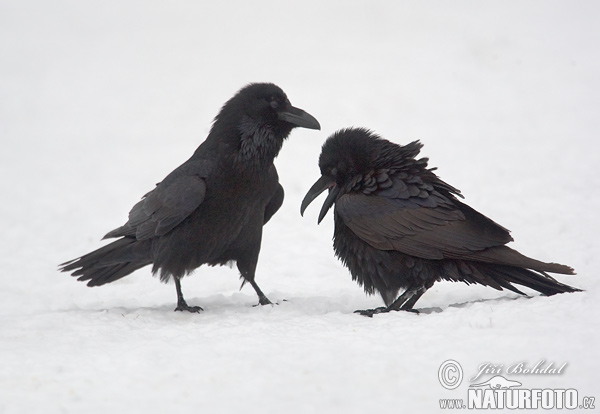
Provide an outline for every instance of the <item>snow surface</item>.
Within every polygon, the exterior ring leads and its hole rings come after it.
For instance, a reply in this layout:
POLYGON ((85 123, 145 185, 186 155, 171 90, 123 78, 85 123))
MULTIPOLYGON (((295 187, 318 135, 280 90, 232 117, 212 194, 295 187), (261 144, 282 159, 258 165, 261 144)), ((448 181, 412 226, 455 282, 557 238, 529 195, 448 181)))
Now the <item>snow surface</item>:
POLYGON ((0 413, 86 413, 287 412, 292 413, 439 412, 439 398, 465 398, 468 380, 480 364, 549 361, 569 364, 561 376, 517 377, 528 387, 576 388, 581 396, 599 396, 599 332, 598 232, 600 143, 600 3, 593 1, 429 1, 306 1, 287 4, 281 1, 221 2, 110 0, 101 2, 4 0, 0 2, 0 195, 0 270, 0 413), (578 276, 557 276, 561 281, 585 289, 585 293, 526 298, 488 288, 447 283, 438 283, 417 303, 423 314, 396 313, 367 318, 352 314, 355 309, 380 306, 380 297, 367 297, 332 254, 332 216, 316 225, 321 198, 300 218, 299 201, 318 175, 317 159, 323 140, 338 128, 363 125, 400 144, 421 138, 424 152, 443 179, 462 190, 469 204, 513 231, 514 247, 531 257, 573 265, 578 276), (257 80, 280 84, 294 103, 320 119, 322 131, 294 130, 276 162, 287 195, 283 207, 266 227, 256 281, 278 306, 253 307, 257 300, 250 286, 240 290, 236 269, 204 267, 182 282, 188 303, 205 307, 204 314, 174 313, 175 289, 151 277, 148 267, 114 284, 92 289, 57 271, 57 264, 101 246, 100 236, 124 222, 131 206, 200 145, 221 105, 242 86, 257 80), (437 370, 447 358, 460 362, 466 375, 462 385, 452 392, 441 387, 437 370))

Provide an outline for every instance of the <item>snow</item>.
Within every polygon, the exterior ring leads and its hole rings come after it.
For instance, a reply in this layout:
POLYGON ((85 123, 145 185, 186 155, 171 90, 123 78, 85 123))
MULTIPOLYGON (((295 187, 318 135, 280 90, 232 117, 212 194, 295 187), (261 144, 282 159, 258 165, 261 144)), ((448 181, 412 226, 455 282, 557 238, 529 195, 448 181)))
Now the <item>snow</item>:
POLYGON ((81 2, 0 1, 0 194, 0 250, 0 413, 213 412, 439 412, 439 398, 466 398, 467 380, 454 392, 441 388, 437 370, 445 359, 458 360, 469 377, 480 364, 549 361, 569 364, 561 376, 516 377, 528 387, 576 388, 581 396, 597 396, 600 297, 598 290, 599 175, 592 172, 600 163, 600 29, 597 23, 600 5, 594 1, 448 2, 307 1, 287 4, 264 0, 250 2, 128 1, 81 2), (537 259, 574 266, 577 276, 558 276, 558 280, 587 290, 583 293, 527 298, 482 287, 439 282, 416 304, 422 314, 396 313, 367 318, 353 314, 353 310, 381 305, 380 297, 366 297, 332 253, 333 217, 316 224, 321 198, 300 218, 299 207, 303 195, 318 176, 317 158, 324 138, 346 126, 366 126, 398 144, 421 138, 424 152, 443 179, 462 190, 469 204, 513 231, 513 247, 537 259), (131 206, 200 145, 221 105, 245 83, 269 80, 283 87, 293 103, 319 118, 323 131, 294 130, 276 162, 287 195, 284 204, 265 229, 256 281, 276 306, 253 307, 257 300, 251 287, 240 288, 235 268, 202 268, 181 283, 188 303, 205 307, 202 315, 175 313, 175 288, 151 277, 148 267, 114 284, 92 289, 57 271, 58 264, 101 246, 100 236, 123 222, 131 206))

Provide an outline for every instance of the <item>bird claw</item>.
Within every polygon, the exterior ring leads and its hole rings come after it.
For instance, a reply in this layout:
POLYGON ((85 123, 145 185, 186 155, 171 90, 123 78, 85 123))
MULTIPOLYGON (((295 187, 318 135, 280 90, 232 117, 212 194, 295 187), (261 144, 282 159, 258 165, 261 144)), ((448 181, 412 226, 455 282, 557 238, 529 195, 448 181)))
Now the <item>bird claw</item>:
MULTIPOLYGON (((386 307, 377 307, 379 308, 363 310, 357 310, 353 313, 357 313, 363 316, 371 317, 371 318, 376 314, 383 313, 387 313, 391 311, 396 311, 399 309, 393 309, 386 307)), ((416 314, 417 314, 421 313, 417 310, 415 309, 404 309, 400 308, 399 310, 409 312, 416 314)))
POLYGON ((254 307, 268 305, 273 305, 273 303, 265 296, 263 296, 259 298, 259 303, 255 305, 253 305, 254 307))
POLYGON ((203 311, 203 310, 204 309, 199 306, 189 306, 186 304, 178 304, 178 306, 173 310, 176 311, 187 311, 193 313, 199 313, 203 311))
POLYGON ((357 310, 353 313, 357 313, 363 316, 371 317, 372 318, 374 314, 385 313, 390 311, 390 309, 385 307, 378 307, 378 308, 362 310, 357 310))

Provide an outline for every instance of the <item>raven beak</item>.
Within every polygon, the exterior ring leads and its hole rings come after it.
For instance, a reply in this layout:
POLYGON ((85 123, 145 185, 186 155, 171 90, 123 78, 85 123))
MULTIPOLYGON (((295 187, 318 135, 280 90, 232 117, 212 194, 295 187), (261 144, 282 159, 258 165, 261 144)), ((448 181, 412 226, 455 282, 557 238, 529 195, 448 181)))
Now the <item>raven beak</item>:
POLYGON ((285 121, 292 124, 296 126, 302 127, 310 129, 315 129, 320 130, 320 125, 318 121, 313 116, 301 109, 291 106, 286 110, 282 111, 278 113, 278 119, 285 121))
POLYGON ((326 176, 322 176, 309 190, 303 200, 301 206, 301 215, 303 215, 308 205, 324 191, 329 188, 330 190, 329 194, 324 203, 319 214, 318 223, 320 223, 326 214, 333 205, 340 191, 334 180, 326 176))

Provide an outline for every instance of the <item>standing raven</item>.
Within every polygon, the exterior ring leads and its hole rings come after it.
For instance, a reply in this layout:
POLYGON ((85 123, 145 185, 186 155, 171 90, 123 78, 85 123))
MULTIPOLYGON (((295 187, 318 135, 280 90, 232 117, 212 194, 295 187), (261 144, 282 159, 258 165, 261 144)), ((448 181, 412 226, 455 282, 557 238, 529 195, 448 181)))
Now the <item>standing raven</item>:
POLYGON ((173 278, 177 293, 177 311, 199 312, 203 309, 198 306, 188 306, 182 294, 180 279, 203 264, 214 266, 236 261, 244 283, 249 282, 256 291, 261 305, 271 303, 255 282, 255 273, 261 244, 262 228, 282 205, 284 194, 273 160, 278 154, 285 139, 294 127, 321 129, 318 121, 308 113, 292 106, 285 93, 274 84, 258 83, 244 87, 224 105, 215 119, 208 136, 189 159, 171 173, 130 210, 128 222, 103 237, 119 239, 79 258, 60 265, 63 272, 70 272, 81 281, 88 281, 88 286, 98 286, 115 281, 151 263, 153 275, 160 271, 160 278, 164 283, 173 278))
POLYGON ((546 263, 529 258, 506 246, 512 240, 509 231, 460 201, 460 191, 439 179, 427 166, 428 158, 415 159, 423 145, 418 140, 402 147, 382 138, 368 130, 356 128, 339 130, 324 143, 319 161, 322 176, 307 193, 301 205, 301 213, 322 192, 329 188, 329 194, 323 205, 318 218, 319 224, 334 202, 334 248, 336 256, 349 268, 353 278, 370 294, 377 292, 383 297, 386 307, 357 312, 367 316, 394 310, 411 310, 419 298, 437 281, 443 280, 482 284, 500 290, 506 289, 522 294, 513 284, 519 284, 548 295, 580 290, 558 282, 546 273, 574 274, 573 268, 560 264, 546 263), (405 291, 398 297, 401 288, 405 291))

